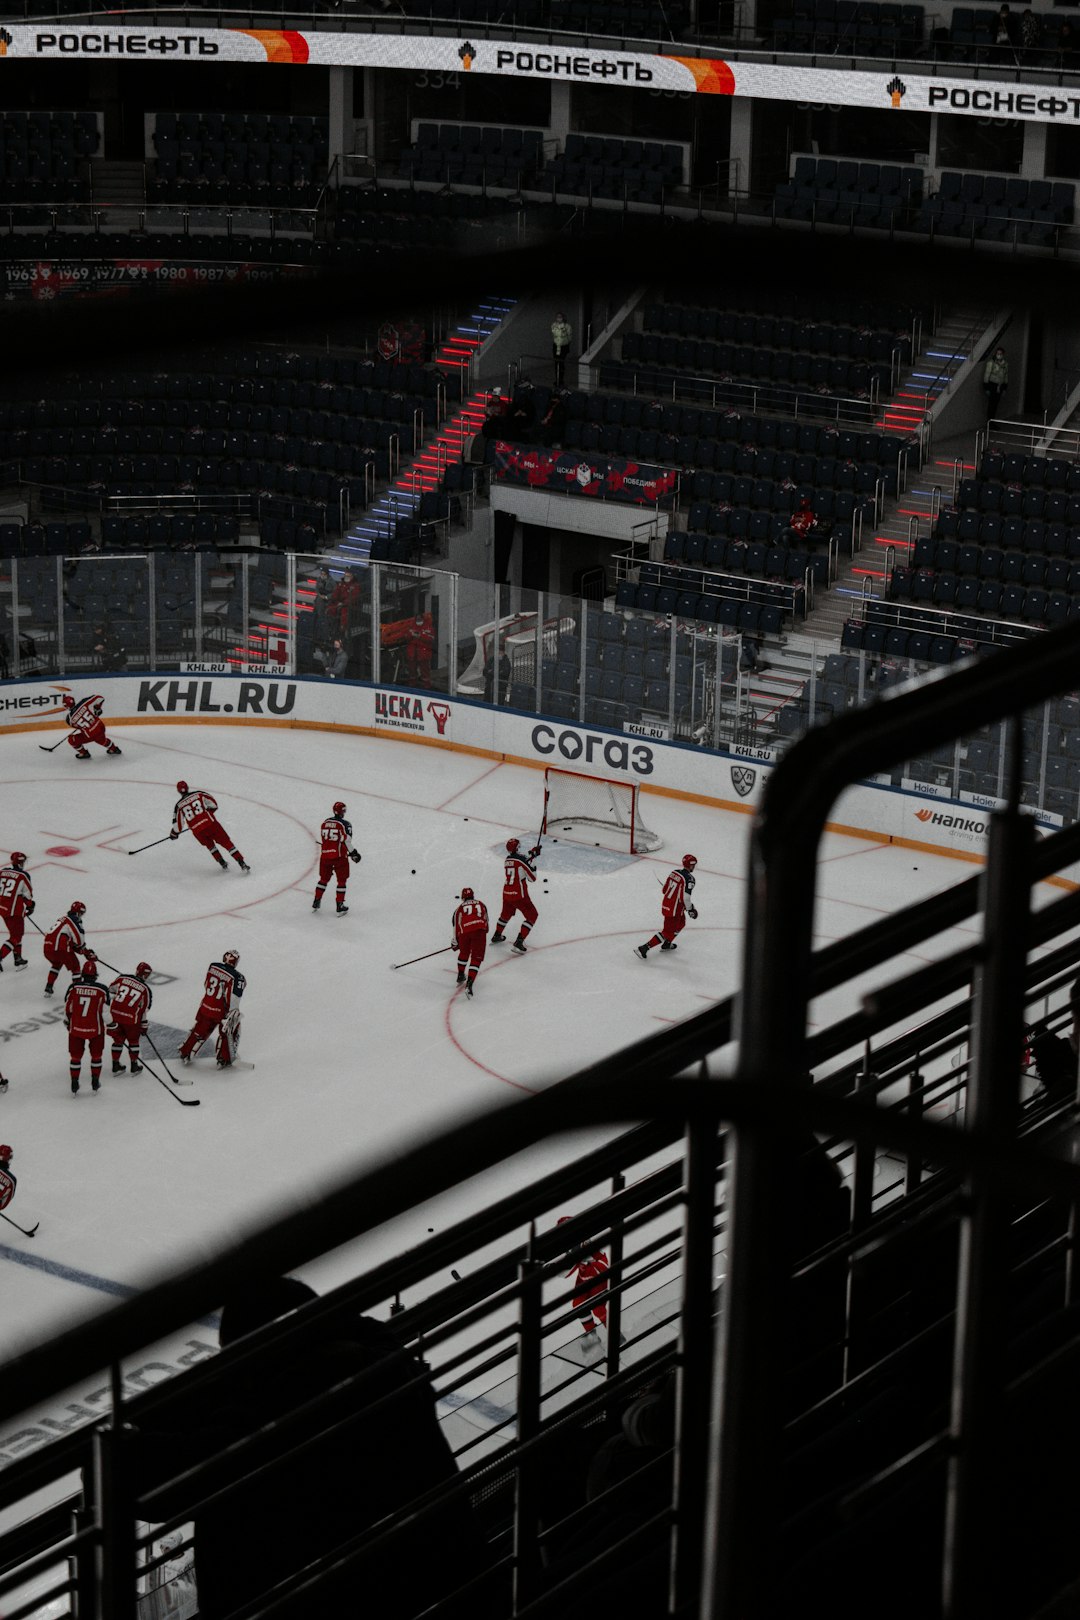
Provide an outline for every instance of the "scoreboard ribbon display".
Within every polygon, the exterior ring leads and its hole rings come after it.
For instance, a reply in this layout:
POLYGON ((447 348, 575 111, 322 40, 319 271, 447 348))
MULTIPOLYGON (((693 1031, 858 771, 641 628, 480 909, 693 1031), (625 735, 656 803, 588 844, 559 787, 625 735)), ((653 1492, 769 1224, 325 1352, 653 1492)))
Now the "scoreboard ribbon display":
POLYGON ((675 493, 678 476, 677 470, 626 460, 590 457, 573 451, 560 451, 508 444, 496 442, 492 472, 498 480, 537 489, 591 498, 655 506, 669 504, 675 493))
POLYGON ((377 68, 535 78, 689 93, 954 114, 1068 124, 1080 122, 1080 86, 1027 84, 1019 80, 954 78, 894 71, 890 66, 860 69, 811 67, 566 45, 520 44, 511 38, 491 40, 449 35, 440 37, 292 30, 146 26, 138 28, 95 22, 94 26, 51 21, 41 25, 6 23, 0 26, 0 75, 5 61, 110 57, 143 61, 235 62, 377 68))

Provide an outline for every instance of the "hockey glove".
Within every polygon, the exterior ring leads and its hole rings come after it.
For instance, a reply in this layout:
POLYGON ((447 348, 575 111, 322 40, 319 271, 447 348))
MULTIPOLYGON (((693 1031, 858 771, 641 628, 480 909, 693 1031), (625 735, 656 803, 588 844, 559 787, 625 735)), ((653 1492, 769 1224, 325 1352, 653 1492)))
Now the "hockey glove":
POLYGON ((87 961, 96 961, 96 952, 91 948, 85 948, 82 953, 87 961))
POLYGON ((32 901, 28 901, 25 908, 27 915, 32 915, 35 909, 36 902, 32 901))
POLYGON ((168 835, 170 840, 176 840, 179 836, 179 832, 174 829, 168 835))
POLYGON ((536 859, 542 850, 542 846, 539 844, 530 849, 529 854, 530 859, 536 859))
POLYGON ((699 915, 697 910, 692 904, 688 908, 688 914, 692 920, 697 920, 699 915))
POLYGON ((362 858, 361 853, 355 850, 350 852, 350 858, 353 863, 359 863, 362 858))

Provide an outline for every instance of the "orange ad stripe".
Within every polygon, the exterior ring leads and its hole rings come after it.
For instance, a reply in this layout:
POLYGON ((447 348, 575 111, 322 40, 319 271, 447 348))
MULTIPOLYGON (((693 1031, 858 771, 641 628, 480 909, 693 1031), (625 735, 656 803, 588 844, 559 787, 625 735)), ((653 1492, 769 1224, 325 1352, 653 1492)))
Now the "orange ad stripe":
POLYGON ((735 95, 735 81, 732 69, 721 59, 716 60, 676 56, 668 59, 679 62, 692 74, 698 92, 708 94, 735 95))
POLYGON ((264 48, 268 62, 274 63, 305 64, 309 57, 309 47, 305 36, 301 32, 290 30, 262 30, 244 29, 236 31, 257 40, 264 48))

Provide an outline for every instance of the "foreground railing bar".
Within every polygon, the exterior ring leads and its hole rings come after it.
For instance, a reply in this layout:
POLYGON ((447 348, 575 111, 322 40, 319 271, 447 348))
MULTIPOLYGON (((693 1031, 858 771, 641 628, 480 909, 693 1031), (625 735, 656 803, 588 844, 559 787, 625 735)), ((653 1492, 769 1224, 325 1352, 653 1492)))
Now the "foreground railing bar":
MULTIPOLYGON (((6 1620, 30 1620, 31 1616, 40 1615, 47 1604, 57 1601, 75 1591, 75 1581, 69 1577, 62 1583, 32 1598, 16 1609, 7 1611, 6 1620)), ((68 1613, 75 1613, 72 1609, 68 1613)))
MULTIPOLYGON (((93 1547, 97 1542, 98 1534, 96 1529, 88 1528, 67 1535, 53 1546, 45 1550, 29 1561, 19 1566, 17 1571, 8 1571, 0 1580, 0 1595, 45 1573, 61 1559, 75 1555, 80 1549, 93 1547)), ((14 1616, 7 1616, 5 1620, 14 1620, 14 1616)))

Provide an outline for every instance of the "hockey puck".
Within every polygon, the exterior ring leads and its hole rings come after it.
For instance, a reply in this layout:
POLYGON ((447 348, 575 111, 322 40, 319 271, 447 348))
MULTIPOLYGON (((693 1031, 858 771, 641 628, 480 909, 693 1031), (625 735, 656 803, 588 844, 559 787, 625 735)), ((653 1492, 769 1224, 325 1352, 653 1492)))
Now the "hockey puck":
POLYGON ((429 1228, 427 1229, 429 1233, 433 1233, 434 1232, 434 1228, 429 1228))
POLYGON ((411 869, 411 875, 416 875, 416 869, 411 869))

